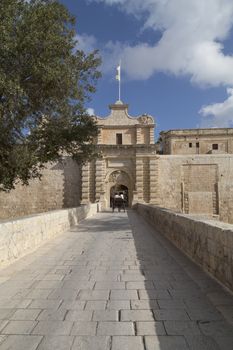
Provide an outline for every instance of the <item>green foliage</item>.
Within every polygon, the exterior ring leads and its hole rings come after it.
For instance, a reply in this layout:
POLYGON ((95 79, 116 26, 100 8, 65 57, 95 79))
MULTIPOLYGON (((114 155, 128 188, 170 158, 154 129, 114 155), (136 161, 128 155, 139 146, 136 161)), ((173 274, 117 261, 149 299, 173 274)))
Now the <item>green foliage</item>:
POLYGON ((93 119, 86 114, 84 106, 95 89, 97 80, 100 76, 98 69, 100 61, 97 51, 87 55, 82 51, 78 50, 78 45, 74 28, 75 20, 64 6, 55 1, 49 0, 33 0, 29 1, 19 0, 0 0, 0 31, 1 35, 0 46, 0 190, 11 190, 17 181, 27 184, 29 179, 40 176, 40 171, 46 162, 58 160, 62 154, 70 155, 78 161, 84 161, 94 156, 95 148, 93 142, 97 135, 97 127, 93 119))

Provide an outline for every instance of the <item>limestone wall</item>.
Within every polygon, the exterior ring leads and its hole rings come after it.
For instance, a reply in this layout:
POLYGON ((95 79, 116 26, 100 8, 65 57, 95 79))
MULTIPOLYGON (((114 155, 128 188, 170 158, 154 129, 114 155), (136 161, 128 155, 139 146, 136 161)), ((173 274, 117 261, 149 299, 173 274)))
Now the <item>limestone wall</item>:
POLYGON ((209 220, 203 220, 172 212, 168 210, 148 205, 138 204, 137 207, 138 212, 149 222, 154 226, 155 230, 164 235, 180 249, 190 257, 205 270, 211 274, 228 288, 233 290, 233 257, 232 253, 233 249, 233 225, 218 222, 209 220))
POLYGON ((158 202, 160 206, 180 212, 200 214, 219 215, 220 220, 231 223, 233 223, 233 155, 227 154, 225 155, 201 155, 189 156, 167 155, 159 156, 158 161, 158 184, 159 194, 158 202))
POLYGON ((66 157, 63 161, 55 164, 48 164, 46 169, 43 172, 42 180, 31 180, 29 186, 16 185, 16 188, 8 193, 0 192, 0 219, 5 219, 18 217, 51 210, 72 207, 77 207, 80 203, 81 184, 80 183, 80 172, 77 163, 73 162, 70 158, 66 157))
POLYGON ((92 204, 90 205, 84 205, 79 207, 48 212, 5 222, 0 223, 0 266, 4 266, 27 254, 32 252, 41 245, 50 239, 66 231, 72 226, 76 225, 85 218, 93 215, 100 210, 99 204, 92 204))

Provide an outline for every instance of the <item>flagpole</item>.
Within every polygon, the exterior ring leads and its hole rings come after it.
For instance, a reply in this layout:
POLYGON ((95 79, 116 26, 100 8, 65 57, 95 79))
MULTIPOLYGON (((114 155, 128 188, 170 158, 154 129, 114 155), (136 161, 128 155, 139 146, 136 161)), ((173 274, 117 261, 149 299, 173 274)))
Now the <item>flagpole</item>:
POLYGON ((119 102, 121 99, 121 81, 119 79, 119 102))
POLYGON ((116 80, 118 80, 119 83, 118 88, 119 101, 121 101, 121 61, 120 59, 119 64, 117 67, 117 71, 116 80))
POLYGON ((121 101, 121 58, 119 62, 120 72, 119 87, 119 101, 121 101))

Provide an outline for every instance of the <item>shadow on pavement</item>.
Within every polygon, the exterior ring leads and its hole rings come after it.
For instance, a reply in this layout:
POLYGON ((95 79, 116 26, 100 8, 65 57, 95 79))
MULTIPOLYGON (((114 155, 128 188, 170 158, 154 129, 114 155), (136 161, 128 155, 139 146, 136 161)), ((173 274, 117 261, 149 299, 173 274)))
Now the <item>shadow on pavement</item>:
MULTIPOLYGON (((154 321, 136 322, 137 335, 143 335, 146 350, 181 350, 185 349, 206 350, 233 350, 233 326, 228 321, 233 321, 233 297, 229 294, 216 282, 211 278, 159 233, 134 211, 129 211, 128 215, 132 230, 133 237, 137 255, 138 266, 142 276, 141 283, 135 284, 138 288, 139 302, 134 307, 140 309, 150 309, 154 321), (230 309, 228 320, 224 318, 221 312, 224 305, 230 309)), ((140 279, 135 273, 135 282, 140 279)), ((134 278, 132 274, 131 281, 134 278)))

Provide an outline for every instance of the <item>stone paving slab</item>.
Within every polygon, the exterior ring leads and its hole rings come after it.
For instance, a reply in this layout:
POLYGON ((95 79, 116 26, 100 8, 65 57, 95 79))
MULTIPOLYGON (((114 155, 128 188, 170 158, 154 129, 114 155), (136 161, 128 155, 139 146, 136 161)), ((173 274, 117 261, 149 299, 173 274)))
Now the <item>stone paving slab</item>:
POLYGON ((130 309, 130 301, 128 300, 109 300, 107 304, 107 309, 120 310, 126 310, 130 309))
POLYGON ((199 349, 204 350, 219 350, 219 346, 218 345, 213 338, 204 336, 202 335, 191 335, 193 336, 187 335, 189 336, 185 336, 185 338, 187 342, 190 349, 195 350, 199 349))
MULTIPOLYGON (((190 348, 187 343, 184 337, 180 336, 146 336, 145 339, 145 344, 146 350, 189 350, 190 348)), ((199 348, 197 349, 201 350, 203 349, 199 348)))
POLYGON ((198 328, 198 323, 193 321, 165 321, 164 324, 166 331, 167 335, 186 335, 190 336, 197 335, 201 335, 201 331, 199 327, 198 328))
POLYGON ((107 301, 97 300, 98 301, 93 300, 95 301, 87 301, 85 308, 85 310, 106 310, 106 307, 107 301))
POLYGON ((10 350, 8 349, 17 350, 21 350, 25 349, 30 350, 37 350, 38 348, 38 346, 42 340, 42 338, 41 336, 37 336, 29 335, 31 336, 19 335, 12 335, 5 338, 5 340, 1 343, 0 344, 0 349, 3 350, 10 350))
POLYGON ((142 337, 137 336, 133 337, 129 337, 123 336, 122 337, 116 336, 117 337, 113 337, 112 350, 120 350, 124 349, 131 350, 144 350, 143 340, 142 337))
POLYGON ((91 310, 69 310, 67 314, 65 319, 68 321, 91 321, 93 313, 93 311, 91 310))
POLYGON ((48 350, 52 349, 63 350, 70 350, 74 341, 74 337, 72 336, 45 336, 42 340, 39 346, 36 350, 48 350))
POLYGON ((138 298, 138 295, 137 290, 113 290, 111 291, 110 300, 130 300, 134 299, 134 300, 138 298))
POLYGON ((93 321, 118 321, 119 319, 119 315, 118 311, 114 310, 96 310, 98 311, 94 311, 93 317, 93 321))
POLYGON ((0 270, 0 350, 158 350, 233 350, 233 297, 189 260, 163 237, 158 234, 140 217, 133 210, 126 213, 101 213, 84 221, 69 231, 50 241, 36 251, 4 269, 0 270))
POLYGON ((69 321, 58 321, 51 320, 47 321, 39 321, 34 329, 32 333, 36 335, 69 335, 71 331, 72 325, 73 327, 73 322, 69 321))
MULTIPOLYGON (((118 289, 122 290, 120 289, 125 289, 125 283, 123 282, 96 282, 94 289, 97 290, 116 289, 118 290, 118 289)), ((134 289, 136 288, 131 288, 134 289)))
POLYGON ((14 335, 16 334, 20 335, 21 334, 26 335, 30 334, 37 324, 37 322, 33 321, 23 320, 25 321, 18 321, 12 320, 14 321, 9 321, 6 326, 2 329, 1 333, 6 335, 10 335, 10 334, 14 335))
POLYGON ((72 350, 110 350, 111 340, 111 339, 112 338, 103 336, 91 337, 87 337, 81 336, 83 337, 76 337, 74 343, 72 347, 72 350))
POLYGON ((233 336, 229 337, 214 337, 215 342, 217 343, 220 348, 221 349, 228 350, 232 350, 233 338, 233 336))
POLYGON ((186 311, 182 309, 169 309, 165 308, 167 309, 161 309, 153 310, 154 315, 155 319, 159 321, 164 320, 162 321, 169 320, 183 321, 185 320, 189 321, 190 319, 186 311))
POLYGON ((148 310, 155 309, 159 308, 157 300, 153 300, 151 299, 149 300, 131 300, 131 309, 134 310, 148 310))
MULTIPOLYGON (((37 318, 37 320, 42 321, 52 321, 50 320, 57 321, 62 321, 64 320, 66 315, 67 315, 67 310, 65 309, 54 310, 52 309, 46 309, 41 312, 37 318)), ((37 311, 37 309, 31 309, 28 311, 37 311)), ((27 311, 29 310, 24 310, 27 311)))
POLYGON ((39 309, 17 309, 14 314, 10 317, 8 318, 11 320, 19 320, 23 321, 30 320, 36 320, 39 315, 41 312, 41 310, 39 309))
POLYGON ((66 312, 68 310, 83 310, 85 306, 87 303, 86 301, 76 300, 72 301, 68 300, 64 300, 60 306, 60 310, 61 309, 66 312))
POLYGON ((85 322, 81 321, 83 322, 75 322, 71 331, 72 336, 73 335, 84 336, 94 336, 96 335, 97 327, 97 322, 85 322))
POLYGON ((166 335, 166 332, 164 326, 162 322, 136 322, 136 331, 137 335, 143 335, 141 336, 150 335, 166 335))
POLYGON ((126 335, 135 335, 135 331, 133 322, 99 322, 98 325, 97 330, 97 334, 100 335, 119 335, 117 336, 126 335))
POLYGON ((153 313, 151 310, 122 310, 121 313, 121 320, 124 321, 152 321, 154 320, 153 313))

